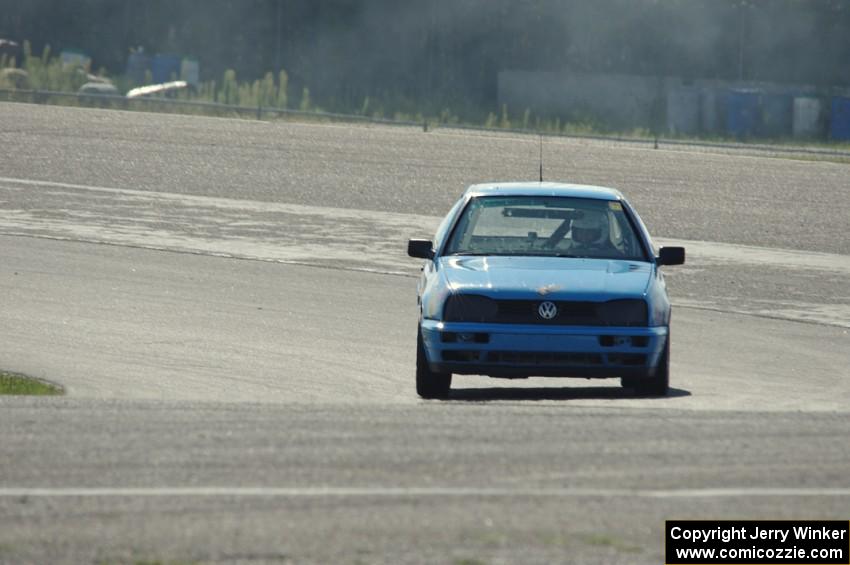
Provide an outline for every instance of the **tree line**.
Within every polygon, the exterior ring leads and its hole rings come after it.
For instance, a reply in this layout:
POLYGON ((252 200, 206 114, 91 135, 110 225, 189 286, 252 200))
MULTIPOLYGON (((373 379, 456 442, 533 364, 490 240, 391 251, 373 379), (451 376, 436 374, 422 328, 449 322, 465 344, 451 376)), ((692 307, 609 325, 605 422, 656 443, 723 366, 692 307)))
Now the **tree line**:
POLYGON ((64 48, 80 49, 111 74, 122 73, 131 48, 143 47, 148 53, 173 53, 198 58, 203 79, 221 77, 226 69, 234 69, 240 80, 251 80, 286 69, 295 93, 308 85, 316 101, 331 107, 357 107, 369 98, 396 101, 398 105, 492 109, 496 99, 497 73, 506 69, 622 73, 816 84, 820 86, 850 85, 850 3, 845 0, 351 0, 79 0, 0 0, 0 38, 31 42, 36 53, 49 43, 55 53, 64 48))

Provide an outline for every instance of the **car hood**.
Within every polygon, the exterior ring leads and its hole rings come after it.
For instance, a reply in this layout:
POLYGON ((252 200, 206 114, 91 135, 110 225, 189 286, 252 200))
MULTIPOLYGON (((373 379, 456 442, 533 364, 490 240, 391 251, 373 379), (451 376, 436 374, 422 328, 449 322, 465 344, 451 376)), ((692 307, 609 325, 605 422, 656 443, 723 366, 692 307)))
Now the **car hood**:
POLYGON ((652 271, 652 264, 636 261, 571 258, 489 256, 485 257, 449 256, 440 259, 440 266, 453 292, 466 292, 501 298, 512 299, 546 296, 551 299, 596 301, 632 297, 641 297, 645 294, 652 271))

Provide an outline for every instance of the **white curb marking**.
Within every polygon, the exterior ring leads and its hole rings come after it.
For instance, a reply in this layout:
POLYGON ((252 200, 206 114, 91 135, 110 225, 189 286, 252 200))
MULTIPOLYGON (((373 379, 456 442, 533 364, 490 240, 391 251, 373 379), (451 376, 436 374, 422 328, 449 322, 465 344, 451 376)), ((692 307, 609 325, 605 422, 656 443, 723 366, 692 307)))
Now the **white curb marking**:
POLYGON ((123 488, 118 487, 20 488, 0 488, 0 497, 228 497, 388 497, 395 498, 418 497, 538 497, 649 498, 666 499, 677 498, 787 497, 850 497, 850 488, 746 488, 660 489, 529 488, 525 489, 497 488, 454 487, 409 488, 401 487, 219 487, 177 487, 123 488))

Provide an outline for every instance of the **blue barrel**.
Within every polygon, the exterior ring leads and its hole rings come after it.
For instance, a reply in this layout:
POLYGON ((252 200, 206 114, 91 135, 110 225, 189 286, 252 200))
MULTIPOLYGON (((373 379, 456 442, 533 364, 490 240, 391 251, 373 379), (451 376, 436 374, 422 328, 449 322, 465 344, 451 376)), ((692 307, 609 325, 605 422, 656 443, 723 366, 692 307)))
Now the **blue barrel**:
POLYGON ((175 55, 165 54, 158 54, 153 58, 152 67, 152 77, 154 83, 162 83, 174 80, 179 79, 181 68, 181 58, 175 55))
POLYGON ((694 135, 698 133, 700 121, 700 105, 699 90, 692 87, 680 87, 671 89, 667 92, 667 123, 669 133, 676 135, 694 135))
POLYGON ((794 98, 793 107, 793 123, 792 128, 793 136, 804 138, 819 137, 823 135, 824 125, 822 117, 822 105, 820 99, 812 96, 800 96, 794 98))
POLYGON ((723 116, 721 106, 723 98, 715 88, 708 87, 702 89, 700 93, 700 123, 702 132, 708 134, 715 134, 719 132, 721 128, 721 116, 723 116))
POLYGON ((759 124, 759 135, 766 137, 783 137, 788 136, 792 133, 793 113, 793 95, 784 93, 773 93, 762 95, 761 102, 761 120, 759 124))
POLYGON ((197 59, 189 58, 183 58, 181 64, 180 79, 197 88, 200 82, 199 77, 199 63, 197 59))
POLYGON ((850 98, 837 96, 832 99, 830 123, 830 136, 833 140, 850 141, 850 98))
POLYGON ((757 131, 759 119, 759 110, 760 92, 752 90, 730 90, 726 97, 726 134, 741 138, 753 136, 757 131))
POLYGON ((135 85, 143 85, 145 82, 145 74, 150 68, 150 58, 145 54, 141 52, 132 52, 128 57, 126 71, 127 78, 135 85))

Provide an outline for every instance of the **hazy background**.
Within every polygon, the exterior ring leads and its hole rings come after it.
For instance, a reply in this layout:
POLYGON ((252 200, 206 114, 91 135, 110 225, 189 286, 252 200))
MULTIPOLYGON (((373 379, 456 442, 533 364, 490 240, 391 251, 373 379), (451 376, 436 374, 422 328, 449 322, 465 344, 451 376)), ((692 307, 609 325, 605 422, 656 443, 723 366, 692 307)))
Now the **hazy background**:
POLYGON ((199 59, 202 80, 220 78, 225 69, 235 69, 239 80, 254 80, 269 71, 287 70, 295 97, 308 85, 315 102, 329 108, 359 107, 367 96, 391 102, 400 109, 450 107, 465 114, 497 109, 497 73, 506 69, 623 73, 717 79, 803 83, 821 86, 850 85, 850 2, 844 0, 455 0, 0 0, 0 38, 31 41, 36 53, 49 43, 55 53, 64 48, 80 49, 92 56, 94 70, 103 67, 112 75, 123 72, 130 47, 143 46, 148 53, 174 53, 199 59))

